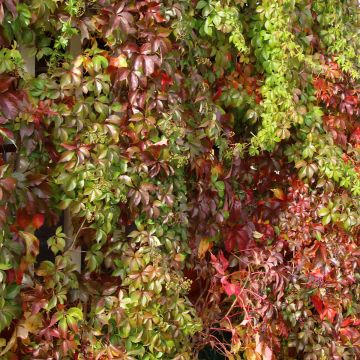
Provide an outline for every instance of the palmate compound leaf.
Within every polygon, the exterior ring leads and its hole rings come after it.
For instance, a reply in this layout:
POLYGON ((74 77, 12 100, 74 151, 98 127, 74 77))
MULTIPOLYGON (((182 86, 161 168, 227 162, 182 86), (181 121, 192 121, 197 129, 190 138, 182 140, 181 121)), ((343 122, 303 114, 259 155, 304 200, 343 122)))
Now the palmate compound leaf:
POLYGON ((16 299, 20 291, 20 286, 16 284, 11 284, 7 285, 3 284, 2 287, 2 296, 1 294, 2 299, 0 309, 0 332, 9 327, 12 321, 18 318, 21 314, 21 307, 20 302, 16 299))

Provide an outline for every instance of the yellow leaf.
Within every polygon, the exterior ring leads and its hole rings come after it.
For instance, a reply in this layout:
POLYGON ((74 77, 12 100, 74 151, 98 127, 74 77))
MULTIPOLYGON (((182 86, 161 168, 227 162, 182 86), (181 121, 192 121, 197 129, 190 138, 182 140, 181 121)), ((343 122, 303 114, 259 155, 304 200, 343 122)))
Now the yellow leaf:
POLYGON ((231 353, 235 355, 236 353, 237 355, 242 347, 242 345, 240 341, 236 341, 235 343, 232 343, 231 348, 231 353))
POLYGON ((284 194, 283 190, 278 188, 275 188, 270 190, 274 193, 275 198, 279 199, 280 200, 284 200, 286 199, 286 195, 284 194))
POLYGON ((250 348, 247 348, 245 351, 246 359, 249 360, 258 360, 258 356, 254 350, 250 348))
POLYGON ((31 233, 22 231, 19 231, 19 235, 25 240, 26 248, 26 262, 31 263, 35 262, 36 257, 39 253, 39 241, 37 237, 31 233))
POLYGON ((260 239, 265 235, 257 231, 253 231, 253 237, 256 239, 260 239))
POLYGON ((16 346, 17 330, 15 329, 10 339, 7 343, 5 348, 1 351, 0 356, 1 357, 6 354, 12 349, 15 344, 16 346))
POLYGON ((200 242, 198 249, 198 256, 199 258, 203 258, 208 250, 212 247, 213 243, 208 241, 210 240, 207 238, 203 238, 200 242))
POLYGON ((124 68, 128 67, 127 60, 125 55, 121 54, 120 56, 112 58, 110 58, 110 65, 119 68, 124 68))
POLYGON ((42 327, 42 317, 40 313, 32 315, 31 314, 30 312, 25 312, 27 313, 24 313, 25 320, 24 320, 18 325, 17 330, 17 336, 23 339, 25 339, 28 337, 28 333, 36 333, 39 328, 42 327))
POLYGON ((228 360, 235 360, 234 356, 229 352, 227 352, 226 355, 228 360))

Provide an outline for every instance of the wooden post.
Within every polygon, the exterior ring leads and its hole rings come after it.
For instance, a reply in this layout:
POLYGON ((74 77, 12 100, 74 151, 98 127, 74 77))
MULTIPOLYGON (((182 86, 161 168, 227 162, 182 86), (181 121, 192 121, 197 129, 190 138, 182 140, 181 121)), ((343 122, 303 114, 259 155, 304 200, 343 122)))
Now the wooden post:
MULTIPOLYGON (((70 210, 67 208, 64 212, 64 231, 67 236, 68 242, 68 246, 73 243, 74 239, 74 231, 71 216, 70 210)), ((75 57, 81 54, 82 50, 81 43, 81 39, 80 35, 76 35, 70 40, 69 49, 71 54, 75 57)), ((76 270, 81 272, 81 246, 79 246, 74 249, 70 249, 70 254, 72 261, 76 266, 76 270)))
MULTIPOLYGON (((35 65, 36 65, 35 56, 31 54, 31 49, 21 46, 19 50, 23 58, 25 71, 31 76, 35 76, 36 72, 35 65)), ((67 246, 72 245, 74 240, 74 233, 70 210, 66 209, 64 212, 64 233, 66 234, 68 243, 67 242, 67 246)), ((69 49, 71 54, 75 57, 81 54, 82 49, 81 44, 81 39, 80 35, 76 35, 70 40, 69 49)), ((77 247, 77 248, 69 250, 72 261, 76 266, 76 270, 80 272, 81 270, 81 247, 77 247)))
MULTIPOLYGON (((36 76, 35 75, 35 56, 31 54, 31 49, 24 46, 19 46, 19 51, 24 61, 24 70, 32 77, 36 76)), ((15 148, 15 152, 18 151, 16 155, 15 166, 15 171, 17 171, 20 163, 20 149, 15 148)), ((28 269, 30 274, 34 277, 34 264, 31 264, 28 269)), ((24 282, 25 278, 25 276, 23 280, 24 282)), ((16 145, 19 146, 19 144, 16 145)))
POLYGON ((81 37, 79 34, 75 34, 70 41, 69 48, 70 52, 74 57, 74 58, 82 53, 81 37))
POLYGON ((31 55, 31 49, 28 48, 24 46, 20 46, 19 49, 20 52, 24 61, 24 67, 25 71, 29 73, 30 75, 35 76, 35 56, 33 55, 31 55))

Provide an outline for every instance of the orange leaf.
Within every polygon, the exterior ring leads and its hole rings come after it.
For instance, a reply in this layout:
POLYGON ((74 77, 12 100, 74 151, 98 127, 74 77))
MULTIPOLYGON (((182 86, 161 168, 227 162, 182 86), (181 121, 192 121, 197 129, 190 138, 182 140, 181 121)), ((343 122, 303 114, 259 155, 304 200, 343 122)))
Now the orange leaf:
POLYGON ((32 223, 35 229, 37 229, 41 227, 43 225, 44 221, 44 214, 42 214, 38 213, 33 216, 32 223))

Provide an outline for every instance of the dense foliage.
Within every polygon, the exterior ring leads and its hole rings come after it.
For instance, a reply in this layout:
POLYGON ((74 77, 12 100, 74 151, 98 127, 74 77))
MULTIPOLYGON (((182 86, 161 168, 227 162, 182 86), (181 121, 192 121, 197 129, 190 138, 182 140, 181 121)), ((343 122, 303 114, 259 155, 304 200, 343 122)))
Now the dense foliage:
POLYGON ((4 152, 0 164, 0 358, 5 359, 165 359, 190 360, 198 358, 201 350, 209 346, 229 359, 360 359, 360 76, 359 45, 360 18, 358 0, 163 0, 0 0, 0 146, 4 152), (38 261, 40 244, 35 231, 44 225, 55 226, 64 210, 67 220, 47 242, 54 259, 38 261), (47 72, 35 76, 26 71, 23 53, 47 64, 47 72), (70 47, 73 37, 81 37, 82 53, 74 57, 70 47), (73 257, 79 250, 83 256, 80 271, 73 257), (10 146, 17 150, 11 154, 5 150, 10 146))

